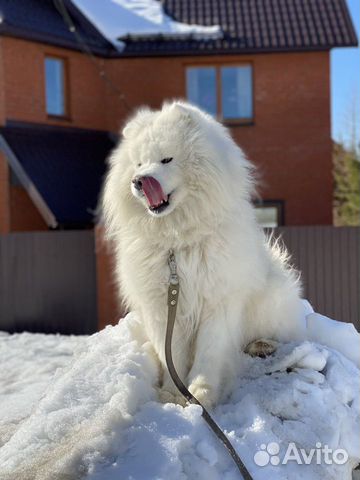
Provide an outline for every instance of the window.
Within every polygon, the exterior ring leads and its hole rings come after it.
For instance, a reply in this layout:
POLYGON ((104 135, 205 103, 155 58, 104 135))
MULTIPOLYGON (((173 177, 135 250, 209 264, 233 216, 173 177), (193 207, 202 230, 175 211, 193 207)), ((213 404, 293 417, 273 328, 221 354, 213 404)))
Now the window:
POLYGON ((67 113, 66 109, 65 72, 65 62, 63 59, 51 57, 47 57, 45 60, 45 75, 46 97, 46 110, 49 115, 60 116, 65 116, 67 113))
POLYGON ((189 100, 211 114, 215 116, 217 113, 216 76, 216 69, 213 67, 205 67, 203 68, 188 68, 187 73, 187 95, 189 100))
POLYGON ((282 201, 263 201, 255 204, 256 210, 256 217, 258 222, 262 227, 267 228, 274 228, 280 226, 284 224, 284 205, 282 201))
POLYGON ((221 86, 222 108, 222 119, 250 119, 253 117, 252 106, 252 71, 251 66, 247 65, 248 66, 236 67, 221 67, 221 86))
POLYGON ((252 120, 253 116, 253 90, 252 65, 233 65, 235 66, 207 67, 191 67, 187 68, 187 97, 189 101, 197 105, 212 115, 217 116, 226 121, 233 121, 248 122, 252 120))

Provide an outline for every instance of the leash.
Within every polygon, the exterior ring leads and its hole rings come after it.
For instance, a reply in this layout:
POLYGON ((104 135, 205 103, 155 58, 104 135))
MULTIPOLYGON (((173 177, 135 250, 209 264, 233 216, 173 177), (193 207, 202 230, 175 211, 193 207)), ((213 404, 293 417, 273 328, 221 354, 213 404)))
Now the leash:
POLYGON ((170 375, 176 386, 182 395, 186 398, 189 403, 202 406, 202 416, 212 430, 228 451, 236 465, 244 480, 254 480, 229 440, 204 407, 188 390, 178 375, 173 363, 171 351, 172 337, 175 321, 180 287, 177 272, 177 266, 174 253, 170 249, 168 264, 169 262, 170 276, 168 291, 168 314, 165 343, 165 355, 167 367, 170 375))

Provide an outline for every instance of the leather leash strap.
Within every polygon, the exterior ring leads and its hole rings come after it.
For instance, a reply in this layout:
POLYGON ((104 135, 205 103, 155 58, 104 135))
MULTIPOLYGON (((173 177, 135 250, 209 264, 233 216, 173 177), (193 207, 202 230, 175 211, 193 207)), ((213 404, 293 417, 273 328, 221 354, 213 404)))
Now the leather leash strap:
POLYGON ((168 314, 165 343, 165 357, 168 370, 171 377, 181 394, 186 398, 189 403, 202 406, 202 416, 212 430, 228 451, 236 465, 244 480, 254 480, 229 440, 207 411, 202 405, 188 390, 178 375, 173 363, 171 351, 173 330, 175 322, 180 287, 177 272, 177 267, 175 257, 173 251, 170 251, 169 256, 170 278, 168 290, 168 314))

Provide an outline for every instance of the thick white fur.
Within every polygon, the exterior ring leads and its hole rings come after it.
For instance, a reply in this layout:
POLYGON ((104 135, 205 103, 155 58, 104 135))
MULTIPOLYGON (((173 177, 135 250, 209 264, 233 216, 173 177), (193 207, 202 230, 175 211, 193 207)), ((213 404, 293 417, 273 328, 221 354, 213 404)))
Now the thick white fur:
MULTIPOLYGON (((283 341, 303 338, 301 315, 300 287, 297 276, 289 267, 280 249, 269 242, 256 222, 250 199, 253 190, 252 167, 224 127, 207 114, 187 103, 175 102, 164 105, 161 111, 140 110, 125 128, 122 141, 112 155, 103 195, 103 207, 107 233, 114 242, 116 251, 116 272, 122 297, 130 309, 141 314, 146 332, 163 366, 165 330, 167 317, 168 251, 173 248, 177 259, 181 288, 173 344, 174 362, 180 376, 190 387, 190 391, 207 405, 217 403, 221 393, 226 394, 231 388, 235 365, 240 361, 240 350, 253 340, 263 337, 283 341), (173 192, 168 209, 159 216, 152 215, 144 201, 132 190, 131 181, 135 175, 151 175, 159 181, 166 194, 173 192), (162 164, 160 159, 173 157, 172 163, 162 164)), ((163 383, 164 398, 168 398, 167 393, 175 395, 175 386, 165 372, 163 383)))

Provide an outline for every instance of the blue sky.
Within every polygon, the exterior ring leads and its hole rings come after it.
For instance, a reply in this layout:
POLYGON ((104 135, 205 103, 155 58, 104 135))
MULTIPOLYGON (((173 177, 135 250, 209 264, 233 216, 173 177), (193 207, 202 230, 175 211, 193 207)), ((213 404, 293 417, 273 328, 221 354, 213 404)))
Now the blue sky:
MULTIPOLYGON (((332 110, 332 137, 336 140, 343 140, 349 145, 353 136, 352 131, 354 131, 352 119, 355 114, 356 120, 356 124, 355 131, 358 144, 360 140, 360 50, 358 46, 357 48, 344 48, 332 50, 331 57, 331 88, 332 110)), ((360 0, 347 0, 347 1, 358 36, 360 31, 360 0)))

